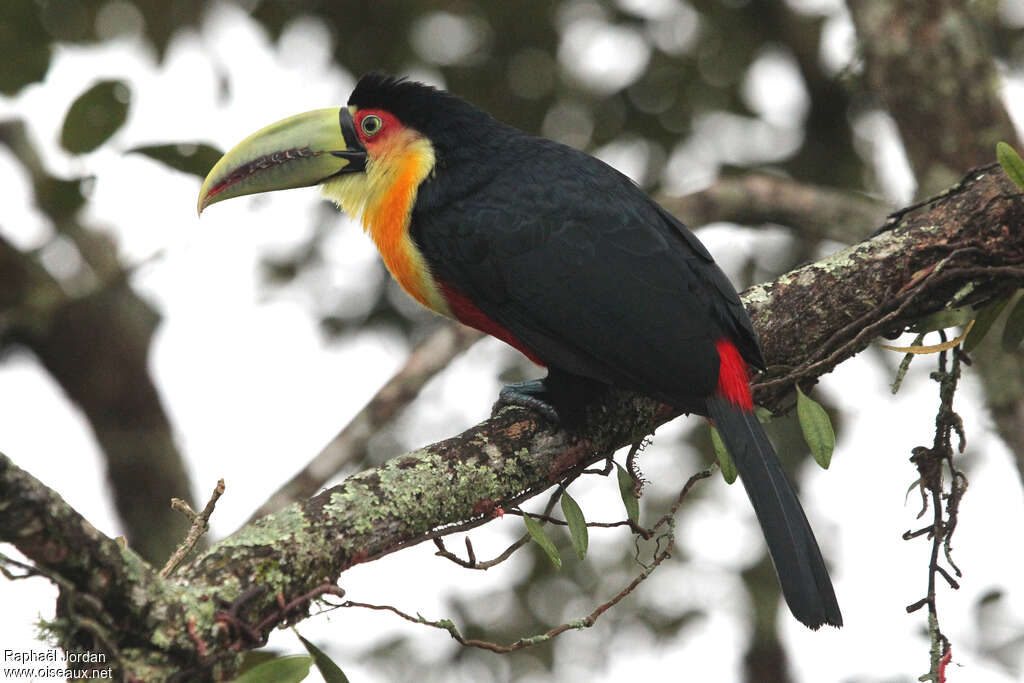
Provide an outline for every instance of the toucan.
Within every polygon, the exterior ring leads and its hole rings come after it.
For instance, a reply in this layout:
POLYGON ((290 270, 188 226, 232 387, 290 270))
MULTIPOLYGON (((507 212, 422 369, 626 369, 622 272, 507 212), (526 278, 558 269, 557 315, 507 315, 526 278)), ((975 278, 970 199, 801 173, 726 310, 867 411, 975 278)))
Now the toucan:
POLYGON ((256 132, 226 153, 213 167, 201 187, 197 209, 237 196, 316 185, 347 214, 358 218, 375 243, 388 270, 409 295, 430 310, 499 338, 548 370, 546 378, 503 388, 500 400, 530 407, 571 427, 588 403, 609 386, 643 393, 684 412, 706 416, 716 426, 734 462, 763 531, 786 600, 794 616, 812 629, 843 622, 829 574, 808 520, 755 413, 749 383, 749 368, 765 369, 758 337, 734 287, 696 236, 627 177, 597 159, 571 147, 521 132, 451 93, 407 79, 372 72, 358 80, 346 106, 321 109, 290 117, 256 132))

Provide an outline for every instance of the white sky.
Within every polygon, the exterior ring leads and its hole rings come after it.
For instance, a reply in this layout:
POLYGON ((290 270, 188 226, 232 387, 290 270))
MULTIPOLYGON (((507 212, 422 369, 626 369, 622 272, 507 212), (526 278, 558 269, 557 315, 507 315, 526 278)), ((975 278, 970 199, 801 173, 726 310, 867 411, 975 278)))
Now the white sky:
MULTIPOLYGON (((258 258, 298 243, 310 232, 319 199, 311 189, 218 204, 199 221, 194 212, 199 181, 122 150, 143 143, 208 140, 226 149, 252 130, 293 113, 344 102, 354 77, 329 65, 326 33, 309 21, 293 27, 276 46, 240 10, 223 7, 209 16, 202 33, 176 36, 161 66, 130 38, 94 48, 60 49, 45 82, 0 103, 0 117, 24 117, 49 169, 60 175, 95 174, 97 180, 86 222, 111 229, 128 264, 165 253, 139 270, 132 283, 165 315, 153 349, 152 368, 201 497, 223 476, 228 487, 213 519, 214 537, 228 533, 332 436, 398 367, 408 349, 401 339, 370 332, 343 343, 325 344, 309 305, 310 290, 296 284, 269 298, 258 283, 258 258), (71 100, 98 78, 127 79, 134 95, 129 120, 108 145, 80 159, 69 158, 57 146, 60 124, 71 100), (225 70, 231 84, 231 99, 219 103, 215 70, 225 70)), ((907 460, 911 447, 930 442, 938 389, 927 378, 930 359, 917 360, 898 398, 887 393, 891 378, 864 355, 841 366, 816 389, 843 408, 844 430, 829 472, 805 467, 802 498, 832 568, 847 627, 812 633, 784 614, 783 634, 798 681, 913 680, 928 667, 923 612, 908 616, 902 608, 924 595, 928 543, 900 541, 902 531, 917 527, 918 497, 904 495, 915 474, 907 460)), ((741 486, 727 487, 718 477, 704 485, 707 494, 680 523, 679 541, 695 560, 663 566, 623 607, 681 611, 696 604, 710 608, 709 617, 687 627, 675 642, 660 642, 645 632, 618 632, 602 682, 627 679, 729 681, 738 679, 749 606, 734 571, 757 559, 762 541, 741 486)), ((984 629, 1020 629, 1024 614, 1024 591, 1016 578, 1024 561, 1022 544, 1005 542, 1006 521, 1024 518, 1021 485, 1006 448, 995 437, 969 368, 956 401, 968 431, 970 483, 954 545, 964 575, 961 591, 939 590, 940 617, 955 650, 950 682, 1005 683, 1016 677, 978 657, 974 603, 993 587, 1005 591, 1004 607, 984 629)), ((55 489, 105 533, 119 534, 95 444, 81 415, 28 355, 17 355, 0 364, 0 450, 55 489)), ((673 154, 670 166, 688 174, 682 186, 704 183, 733 149, 772 157, 785 139, 786 116, 800 116, 806 94, 793 79, 786 54, 768 52, 745 87, 759 119, 711 115, 673 154), (735 134, 766 138, 766 146, 734 142, 735 134)), ((389 603, 431 618, 447 617, 446 595, 487 596, 498 619, 508 600, 491 595, 527 570, 525 558, 484 573, 464 571, 437 557, 428 543, 344 573, 341 584, 354 600, 389 603)), ((448 436, 484 417, 499 386, 493 375, 505 348, 489 341, 472 350, 429 386, 403 423, 417 444, 448 436)), ((386 681, 386 670, 357 658, 361 650, 400 634, 413 639, 423 656, 445 659, 455 646, 446 635, 378 614, 337 612, 302 623, 300 630, 335 656, 353 682, 386 681)), ((47 242, 50 230, 32 207, 26 181, 16 162, 0 149, 0 231, 25 249, 47 242)), ((37 615, 52 614, 54 591, 42 580, 0 584, 6 618, 0 621, 0 649, 32 649, 37 615)), ((370 277, 375 250, 355 225, 340 217, 327 247, 330 287, 370 277)), ((641 466, 660 491, 673 491, 696 467, 691 455, 664 446, 698 420, 679 420, 663 429, 641 466)), ((700 233, 727 270, 740 267, 745 252, 769 248, 746 232, 718 225, 700 233)), ((615 481, 591 478, 572 487, 589 519, 621 517, 615 481)), ((557 680, 572 681, 586 675, 573 655, 577 643, 608 632, 612 618, 590 630, 560 636, 557 680)), ((521 527, 509 517, 471 534, 480 557, 501 548, 521 527)), ((860 124, 877 137, 883 167, 898 166, 898 148, 883 119, 860 124)), ((629 540, 621 533, 592 533, 591 553, 617 555, 629 540)), ((594 63, 589 68, 619 77, 647 61, 643 54, 617 64, 594 63)), ((619 39, 593 22, 564 42, 619 39)), ((602 155, 627 170, 643 167, 629 149, 615 148, 602 155)), ((905 175, 889 179, 885 192, 895 200, 914 192, 905 175)), ((552 611, 552 624, 587 613, 593 605, 572 604, 552 611)), ((1022 115, 1020 78, 1006 75, 1017 121, 1022 115)), ((294 637, 284 632, 270 641, 277 648, 298 649, 294 637)), ((484 680, 472 670, 465 680, 484 680)))

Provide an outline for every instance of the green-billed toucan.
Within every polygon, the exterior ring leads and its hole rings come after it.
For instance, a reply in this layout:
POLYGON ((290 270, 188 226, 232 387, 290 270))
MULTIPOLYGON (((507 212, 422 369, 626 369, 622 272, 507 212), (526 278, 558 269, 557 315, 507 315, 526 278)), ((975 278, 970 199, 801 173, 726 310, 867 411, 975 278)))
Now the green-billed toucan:
POLYGON ((762 528, 788 604, 796 618, 814 630, 824 624, 841 626, 842 619, 828 572, 804 512, 754 412, 747 367, 764 368, 758 338, 734 288, 696 236, 622 174, 576 149, 521 132, 446 91, 398 78, 371 73, 359 80, 346 107, 316 110, 280 121, 247 138, 217 162, 201 187, 199 209, 235 196, 318 184, 347 214, 360 217, 392 275, 411 296, 429 309, 504 340, 549 371, 544 381, 508 386, 501 394, 504 401, 536 407, 552 418, 574 419, 595 392, 612 385, 645 393, 680 410, 708 416, 717 427, 735 463, 762 528))

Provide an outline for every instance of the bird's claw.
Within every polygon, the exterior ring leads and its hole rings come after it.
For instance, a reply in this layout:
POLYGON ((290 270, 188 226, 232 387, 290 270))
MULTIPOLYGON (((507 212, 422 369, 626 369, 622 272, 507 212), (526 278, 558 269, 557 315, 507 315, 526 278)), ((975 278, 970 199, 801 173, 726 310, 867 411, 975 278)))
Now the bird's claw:
POLYGON ((551 423, 557 425, 562 422, 555 408, 545 399, 548 392, 542 380, 530 380, 509 384, 503 387, 492 409, 492 415, 497 413, 503 407, 512 405, 530 409, 538 413, 551 423))

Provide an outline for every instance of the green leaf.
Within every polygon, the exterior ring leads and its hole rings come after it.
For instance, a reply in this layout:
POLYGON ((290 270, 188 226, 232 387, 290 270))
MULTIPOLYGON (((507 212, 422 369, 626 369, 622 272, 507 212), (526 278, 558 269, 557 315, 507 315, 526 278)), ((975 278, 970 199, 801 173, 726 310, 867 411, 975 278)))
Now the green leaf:
POLYGON ((974 324, 963 343, 963 349, 965 353, 969 353, 975 349, 985 337, 992 325, 998 317, 1009 301, 1009 297, 990 302, 985 306, 976 314, 974 324))
POLYGON ((997 160, 1009 178, 1019 187, 1024 188, 1024 162, 1014 148, 1005 142, 1001 141, 997 143, 996 150, 997 160))
POLYGON ((760 424, 768 424, 773 420, 774 416, 770 410, 762 406, 755 406, 754 412, 760 424))
POLYGON ((588 530, 584 516, 577 502, 569 495, 567 491, 563 491, 561 498, 561 508, 569 529, 574 549, 580 561, 585 558, 589 543, 588 530))
POLYGON ((835 436, 829 416, 825 410, 820 404, 806 396, 797 385, 798 398, 797 403, 797 409, 798 419, 805 439, 816 462, 825 470, 829 467, 835 444, 835 436))
POLYGON ((279 650, 269 647, 265 647, 258 650, 250 650, 243 653, 237 672, 239 676, 260 665, 266 662, 283 656, 279 650))
POLYGON ((298 683, 308 676, 313 660, 310 656, 302 655, 291 655, 272 659, 256 666, 234 679, 233 683, 298 683))
POLYGON ((617 470, 617 478, 621 497, 629 520, 638 524, 639 516, 639 501, 635 494, 635 483, 633 477, 619 464, 615 462, 617 470))
POLYGON ((126 119, 131 95, 126 83, 114 80, 106 80, 96 84, 79 96, 71 105, 64 119, 61 134, 61 145, 71 154, 81 154, 95 150, 120 128, 126 119))
POLYGON ((553 542, 547 535, 540 524, 535 520, 528 516, 524 516, 523 519, 529 534, 534 541, 542 548, 549 558, 556 569, 561 569, 562 565, 562 561, 559 553, 553 542))
POLYGON ((916 333, 924 333, 947 329, 953 327, 963 327, 974 317, 974 311, 969 305, 955 308, 940 310, 916 321, 908 327, 909 331, 916 333))
POLYGON ((1006 318, 1005 325, 1001 342, 1003 350, 1010 354, 1016 352, 1024 339, 1024 296, 1021 296, 1011 311, 1006 318))
POLYGON ((711 426, 711 436, 714 453, 718 462, 723 477, 727 484, 733 484, 738 476, 738 472, 732 459, 719 433, 716 428, 711 426))
POLYGON ((126 153, 135 153, 144 155, 154 160, 162 163, 176 170, 191 174, 203 179, 222 155, 221 151, 211 145, 200 143, 178 143, 177 144, 147 145, 129 149, 126 153))
MULTIPOLYGON (((3 0, 0 21, 0 44, 4 55, 0 62, 0 94, 13 96, 26 85, 40 81, 46 76, 51 60, 51 26, 44 26, 39 15, 44 11, 42 6, 32 0, 3 0)), ((67 12, 66 6, 57 11, 67 12)), ((53 7, 48 7, 49 13, 53 14, 53 7)))
POLYGON ((313 659, 314 664, 326 683, 349 683, 348 679, 338 665, 327 655, 312 643, 295 631, 296 636, 298 637, 309 654, 313 659))

